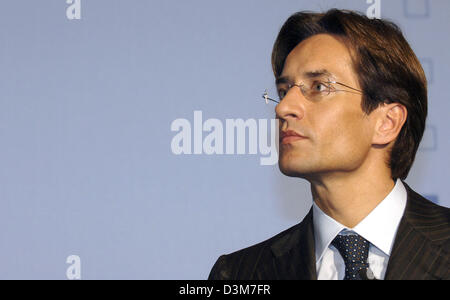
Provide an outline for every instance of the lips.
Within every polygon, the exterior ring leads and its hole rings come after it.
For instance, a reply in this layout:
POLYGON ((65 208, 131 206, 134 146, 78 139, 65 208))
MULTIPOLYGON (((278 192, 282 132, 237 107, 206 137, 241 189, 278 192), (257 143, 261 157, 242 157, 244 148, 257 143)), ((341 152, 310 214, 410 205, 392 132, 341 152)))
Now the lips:
POLYGON ((280 140, 282 144, 286 144, 299 140, 307 138, 298 133, 292 130, 285 130, 287 131, 282 131, 280 135, 280 140))

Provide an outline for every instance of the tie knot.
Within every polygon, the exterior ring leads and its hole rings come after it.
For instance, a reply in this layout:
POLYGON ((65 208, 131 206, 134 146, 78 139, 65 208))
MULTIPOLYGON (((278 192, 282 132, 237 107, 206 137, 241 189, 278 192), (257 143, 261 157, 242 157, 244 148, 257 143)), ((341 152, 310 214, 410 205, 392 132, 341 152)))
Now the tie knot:
POLYGON ((345 266, 345 279, 356 279, 358 274, 360 270, 368 268, 368 262, 367 264, 369 246, 369 242, 362 237, 356 234, 350 235, 337 235, 335 239, 331 243, 339 252, 344 260, 345 266))

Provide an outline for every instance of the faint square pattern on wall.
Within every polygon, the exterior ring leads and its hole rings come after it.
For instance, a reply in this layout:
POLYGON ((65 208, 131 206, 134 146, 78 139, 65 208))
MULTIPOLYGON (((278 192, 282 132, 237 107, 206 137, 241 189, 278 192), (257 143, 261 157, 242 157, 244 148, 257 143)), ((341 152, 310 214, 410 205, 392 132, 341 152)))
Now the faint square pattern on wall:
POLYGON ((427 79, 427 83, 430 84, 432 84, 434 80, 434 67, 433 60, 430 58, 419 58, 420 62, 423 68, 427 79))
POLYGON ((437 136, 436 127, 432 125, 427 125, 421 142, 419 148, 420 151, 436 151, 437 149, 437 136))
POLYGON ((404 14, 406 18, 428 18, 430 15, 430 1, 428 0, 403 0, 403 4, 404 14))
POLYGON ((428 194, 430 195, 424 195, 422 196, 436 204, 439 204, 439 200, 437 195, 433 194, 428 194))

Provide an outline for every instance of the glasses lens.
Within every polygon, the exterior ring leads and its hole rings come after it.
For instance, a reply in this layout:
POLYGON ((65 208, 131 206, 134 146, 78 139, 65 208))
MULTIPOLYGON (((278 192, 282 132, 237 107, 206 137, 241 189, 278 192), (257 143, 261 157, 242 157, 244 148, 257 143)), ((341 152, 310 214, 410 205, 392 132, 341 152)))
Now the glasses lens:
POLYGON ((306 81, 304 86, 302 90, 306 98, 311 101, 319 101, 325 96, 329 95, 331 91, 332 87, 329 82, 330 82, 328 79, 324 78, 316 78, 318 79, 313 79, 306 81))

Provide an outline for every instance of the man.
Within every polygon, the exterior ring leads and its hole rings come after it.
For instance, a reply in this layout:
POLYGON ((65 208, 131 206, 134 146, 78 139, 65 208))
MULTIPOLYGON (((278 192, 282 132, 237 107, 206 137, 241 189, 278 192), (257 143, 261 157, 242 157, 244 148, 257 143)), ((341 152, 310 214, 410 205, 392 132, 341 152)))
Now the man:
POLYGON ((261 243, 219 258, 211 271, 209 279, 450 279, 450 210, 434 204, 413 191, 403 180, 407 177, 424 131, 427 112, 427 83, 421 65, 397 26, 384 20, 373 20, 352 11, 332 10, 322 14, 301 12, 292 15, 283 26, 274 45, 272 63, 280 101, 275 110, 280 126, 279 166, 282 173, 288 176, 303 178, 310 182, 314 205, 301 223, 261 243))

